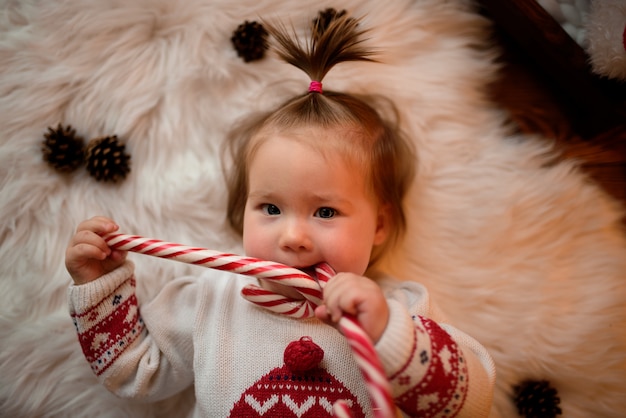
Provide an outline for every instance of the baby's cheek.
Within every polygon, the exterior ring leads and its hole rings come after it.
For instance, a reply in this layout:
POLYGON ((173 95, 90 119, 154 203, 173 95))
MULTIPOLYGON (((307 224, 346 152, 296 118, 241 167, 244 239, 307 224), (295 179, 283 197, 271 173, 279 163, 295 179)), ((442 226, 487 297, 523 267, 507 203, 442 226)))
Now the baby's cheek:
POLYGON ((259 251, 259 246, 254 242, 250 240, 245 240, 244 238, 243 245, 244 251, 246 256, 257 258, 263 258, 261 253, 260 255, 259 251))
POLYGON ((258 250, 259 244, 258 246, 257 240, 254 235, 249 232, 244 228, 243 241, 243 245, 244 251, 247 256, 259 258, 258 250))
POLYGON ((370 251, 366 248, 360 246, 355 242, 336 247, 327 253, 328 257, 327 262, 338 272, 353 273, 360 276, 364 274, 368 266, 370 258, 370 251))
POLYGON ((275 248, 276 244, 272 242, 273 241, 266 236, 260 235, 250 235, 246 236, 244 233, 244 238, 243 243, 244 251, 247 256, 264 260, 274 260, 274 256, 273 251, 275 248))

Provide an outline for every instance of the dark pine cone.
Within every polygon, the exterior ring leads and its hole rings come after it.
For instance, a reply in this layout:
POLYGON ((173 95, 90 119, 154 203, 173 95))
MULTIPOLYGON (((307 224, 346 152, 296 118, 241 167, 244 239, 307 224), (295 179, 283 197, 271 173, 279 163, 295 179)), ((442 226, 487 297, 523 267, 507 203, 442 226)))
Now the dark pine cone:
POLYGON ((94 139, 89 143, 86 152, 87 171, 98 181, 116 182, 124 179, 130 171, 130 156, 125 151, 125 145, 119 141, 116 135, 94 139))
POLYGON ((527 418, 554 418, 563 412, 559 406, 560 399, 557 395, 557 390, 551 387, 546 380, 538 381, 527 380, 514 387, 514 401, 520 415, 527 418))
POLYGON ((44 138, 42 150, 43 154, 43 159, 55 169, 60 172, 68 173, 73 171, 83 163, 84 153, 84 145, 83 138, 75 136, 75 131, 69 124, 66 128, 60 123, 55 130, 48 126, 48 131, 44 134, 44 138))
POLYGON ((316 17, 313 21, 312 31, 314 39, 319 39, 323 33, 327 30, 330 24, 335 20, 342 17, 347 14, 346 10, 337 11, 333 8, 327 8, 327 9, 319 11, 316 17))
POLYGON ((245 62, 249 62, 262 59, 268 46, 267 41, 268 33, 263 26, 255 21, 250 22, 246 20, 244 23, 240 24, 231 37, 231 41, 237 53, 245 62))

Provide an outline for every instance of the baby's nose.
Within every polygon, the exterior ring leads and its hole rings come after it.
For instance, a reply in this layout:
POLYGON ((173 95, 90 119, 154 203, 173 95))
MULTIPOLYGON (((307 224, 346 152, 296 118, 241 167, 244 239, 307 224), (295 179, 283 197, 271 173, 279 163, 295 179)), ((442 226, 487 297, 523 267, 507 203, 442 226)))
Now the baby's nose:
POLYGON ((299 220, 289 220, 285 225, 281 235, 280 247, 286 250, 299 251, 308 250, 312 248, 312 242, 306 222, 299 220))

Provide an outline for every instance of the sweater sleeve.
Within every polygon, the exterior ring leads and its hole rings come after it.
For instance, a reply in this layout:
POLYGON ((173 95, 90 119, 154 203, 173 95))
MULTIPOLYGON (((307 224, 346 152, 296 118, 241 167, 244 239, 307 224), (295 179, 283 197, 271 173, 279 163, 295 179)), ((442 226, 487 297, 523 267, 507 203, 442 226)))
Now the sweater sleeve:
POLYGON ((68 293, 70 311, 83 352, 93 371, 101 382, 111 391, 122 397, 130 397, 146 400, 156 400, 163 399, 185 389, 193 382, 193 349, 192 332, 195 321, 194 311, 198 292, 191 280, 180 279, 167 284, 153 302, 142 306, 142 311, 149 311, 150 324, 145 324, 140 313, 135 290, 134 265, 127 261, 123 266, 92 282, 78 286, 70 286, 68 293))
POLYGON ((393 396, 397 406, 408 416, 424 418, 449 416, 464 417, 487 417, 491 408, 495 379, 495 366, 487 350, 477 341, 450 325, 444 323, 445 319, 431 302, 427 291, 421 284, 411 282, 392 285, 387 292, 390 311, 389 323, 376 348, 392 386, 393 396))

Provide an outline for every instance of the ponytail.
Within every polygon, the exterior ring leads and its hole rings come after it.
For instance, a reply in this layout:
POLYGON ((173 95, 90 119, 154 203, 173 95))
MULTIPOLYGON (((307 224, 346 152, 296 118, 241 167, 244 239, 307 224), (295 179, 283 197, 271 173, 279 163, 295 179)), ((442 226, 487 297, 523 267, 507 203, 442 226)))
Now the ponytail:
POLYGON ((289 31, 283 23, 274 24, 266 23, 268 32, 275 39, 274 50, 282 60, 300 69, 308 75, 311 81, 321 82, 329 71, 336 65, 343 62, 356 61, 375 61, 370 57, 374 55, 374 51, 365 47, 362 43, 366 40, 362 37, 367 31, 359 28, 360 19, 350 18, 346 14, 331 21, 325 29, 317 20, 313 25, 311 38, 303 46, 293 30, 289 31))

